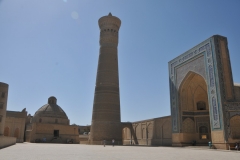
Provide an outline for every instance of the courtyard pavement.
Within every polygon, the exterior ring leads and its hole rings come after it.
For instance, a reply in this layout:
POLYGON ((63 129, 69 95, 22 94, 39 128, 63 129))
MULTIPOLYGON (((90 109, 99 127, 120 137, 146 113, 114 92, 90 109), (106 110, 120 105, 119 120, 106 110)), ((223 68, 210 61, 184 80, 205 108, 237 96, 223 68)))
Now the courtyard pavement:
POLYGON ((138 159, 143 160, 195 160, 240 160, 240 151, 233 151, 223 150, 209 149, 206 147, 164 147, 130 146, 108 146, 104 147, 99 145, 91 145, 69 144, 56 144, 22 143, 17 144, 0 150, 0 160, 56 160, 68 160, 66 159, 75 160, 130 160, 134 160, 138 159))

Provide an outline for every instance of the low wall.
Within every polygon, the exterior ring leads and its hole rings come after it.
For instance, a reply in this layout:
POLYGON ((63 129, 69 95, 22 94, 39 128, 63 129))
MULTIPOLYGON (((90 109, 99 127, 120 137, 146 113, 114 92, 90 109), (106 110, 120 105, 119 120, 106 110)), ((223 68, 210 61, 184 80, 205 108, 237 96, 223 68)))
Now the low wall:
POLYGON ((144 139, 132 140, 132 144, 131 144, 131 140, 123 140, 123 145, 142 145, 155 146, 172 146, 172 139, 168 138, 170 139, 166 139, 166 138, 164 139, 147 139, 149 140, 144 139), (137 140, 137 144, 136 142, 137 140))
POLYGON ((16 144, 16 138, 14 137, 10 137, 0 136, 0 149, 10 146, 16 144))
POLYGON ((90 144, 90 142, 88 141, 82 141, 80 140, 79 144, 90 144))

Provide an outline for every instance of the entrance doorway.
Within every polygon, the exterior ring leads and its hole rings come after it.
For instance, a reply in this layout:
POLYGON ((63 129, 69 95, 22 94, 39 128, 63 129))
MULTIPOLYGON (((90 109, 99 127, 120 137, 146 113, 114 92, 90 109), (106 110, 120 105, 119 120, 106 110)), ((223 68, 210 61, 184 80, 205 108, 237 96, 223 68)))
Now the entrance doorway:
POLYGON ((59 137, 59 130, 54 130, 54 137, 59 137))

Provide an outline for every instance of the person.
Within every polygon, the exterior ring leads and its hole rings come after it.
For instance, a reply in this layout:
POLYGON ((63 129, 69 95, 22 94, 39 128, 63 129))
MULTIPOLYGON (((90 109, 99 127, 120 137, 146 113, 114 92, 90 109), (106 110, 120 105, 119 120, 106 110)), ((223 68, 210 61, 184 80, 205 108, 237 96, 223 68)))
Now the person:
POLYGON ((114 144, 115 140, 113 138, 112 140, 112 145, 114 148, 114 144))
POLYGON ((104 147, 105 147, 106 142, 105 138, 103 141, 104 147))
POLYGON ((196 140, 193 140, 192 142, 192 146, 195 146, 196 144, 196 140))
POLYGON ((239 144, 240 143, 236 142, 235 149, 238 150, 239 148, 239 144))
POLYGON ((209 145, 210 150, 212 147, 212 142, 210 140, 208 143, 209 145))

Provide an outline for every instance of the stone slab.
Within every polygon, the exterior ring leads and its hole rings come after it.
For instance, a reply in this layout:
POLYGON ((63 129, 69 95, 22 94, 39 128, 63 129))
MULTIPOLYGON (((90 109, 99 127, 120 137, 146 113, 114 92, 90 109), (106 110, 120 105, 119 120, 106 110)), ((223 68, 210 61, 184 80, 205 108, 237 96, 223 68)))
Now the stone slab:
POLYGON ((206 147, 199 148, 183 147, 158 147, 136 146, 118 146, 112 147, 110 144, 105 147, 101 145, 91 145, 69 144, 45 144, 25 143, 22 143, 9 147, 0 150, 1 159, 8 160, 16 159, 21 160, 39 160, 37 159, 52 160, 54 159, 63 160, 69 159, 74 160, 80 159, 89 160, 105 160, 109 159, 114 160, 136 160, 134 159, 147 160, 145 159, 158 160, 160 159, 165 160, 184 160, 188 159, 201 160, 210 160, 214 159, 223 160, 229 159, 234 160, 239 160, 240 155, 240 151, 233 151, 223 150, 209 149, 206 147))

